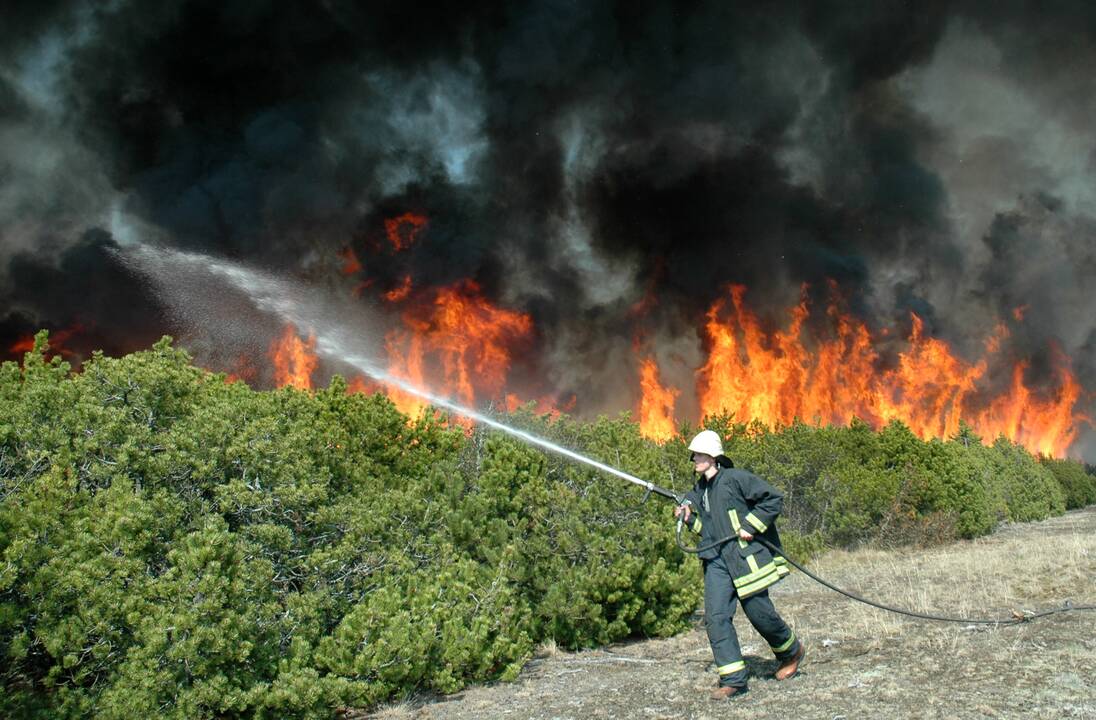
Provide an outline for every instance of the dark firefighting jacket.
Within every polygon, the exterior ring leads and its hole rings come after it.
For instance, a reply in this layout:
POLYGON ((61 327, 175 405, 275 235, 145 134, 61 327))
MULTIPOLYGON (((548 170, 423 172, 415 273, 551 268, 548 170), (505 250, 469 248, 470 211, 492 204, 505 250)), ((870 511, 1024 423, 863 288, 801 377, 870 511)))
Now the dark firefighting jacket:
POLYGON ((783 506, 783 495, 767 482, 752 473, 739 469, 722 467, 710 480, 702 476, 687 494, 685 501, 691 505, 690 528, 705 538, 720 539, 733 536, 732 540, 723 544, 718 550, 731 574, 737 595, 742 599, 768 588, 789 573, 784 557, 774 555, 755 539, 759 536, 777 547, 782 546, 774 523, 783 506), (753 541, 745 541, 737 536, 740 528, 755 536, 753 541))

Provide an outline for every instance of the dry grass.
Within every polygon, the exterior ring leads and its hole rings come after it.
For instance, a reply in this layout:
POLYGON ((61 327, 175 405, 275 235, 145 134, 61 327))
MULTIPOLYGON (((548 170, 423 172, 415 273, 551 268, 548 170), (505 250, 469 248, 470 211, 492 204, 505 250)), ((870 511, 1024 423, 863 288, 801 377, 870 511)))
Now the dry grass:
POLYGON ((534 658, 540 659, 557 657, 562 652, 554 639, 551 639, 538 646, 534 654, 534 658))
MULTIPOLYGON (((769 679, 776 662, 740 612, 735 619, 751 675, 751 693, 729 707, 713 705, 706 697, 713 681, 710 651, 701 625, 672 639, 639 641, 594 651, 568 653, 547 642, 515 682, 476 687, 446 698, 424 697, 378 709, 368 717, 387 718, 687 718, 713 718, 739 714, 756 719, 792 717, 997 718, 1096 718, 1096 612, 1063 613, 1020 625, 996 626, 925 622, 883 612, 841 597, 796 572, 771 593, 778 608, 808 645, 808 656, 800 676, 783 684, 769 679)), ((919 550, 864 550, 828 553, 811 564, 812 570, 840 586, 884 603, 933 614, 1007 619, 1013 611, 1035 611, 1057 607, 1070 598, 1076 605, 1096 603, 1096 507, 1041 522, 1005 527, 988 538, 919 550)))
POLYGON ((349 719, 363 717, 375 718, 379 720, 402 720, 407 718, 414 717, 417 709, 415 702, 407 700, 386 704, 377 709, 371 714, 367 715, 355 714, 352 713, 346 716, 349 719))
MULTIPOLYGON (((813 562, 812 570, 835 584, 883 603, 923 613, 982 618, 1008 618, 1013 611, 1034 611, 1057 606, 1069 598, 1078 604, 1096 602, 1096 524, 1092 514, 1073 513, 1041 523, 1009 527, 991 537, 923 550, 832 552, 813 562)), ((923 622, 883 612, 842 598, 799 574, 773 594, 777 596, 794 596, 790 604, 806 625, 824 627, 827 632, 847 636, 887 638, 905 633, 911 623, 924 628, 923 622)), ((971 632, 964 624, 932 624, 925 628, 938 642, 940 634, 951 636, 971 632)))

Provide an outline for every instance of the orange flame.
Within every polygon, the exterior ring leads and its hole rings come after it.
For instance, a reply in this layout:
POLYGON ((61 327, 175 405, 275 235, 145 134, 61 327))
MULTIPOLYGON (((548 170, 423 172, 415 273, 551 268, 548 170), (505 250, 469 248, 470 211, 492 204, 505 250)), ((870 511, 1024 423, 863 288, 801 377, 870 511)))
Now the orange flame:
POLYGON ((673 412, 675 401, 680 391, 672 387, 664 387, 660 384, 657 364, 653 357, 647 357, 642 361, 640 371, 640 381, 642 393, 638 410, 640 431, 642 435, 661 443, 670 439, 676 435, 673 412))
POLYGON ((348 380, 347 385, 347 394, 371 394, 382 390, 383 388, 377 383, 363 375, 356 375, 348 380))
POLYGON ((382 297, 389 302, 399 302, 407 298, 411 291, 412 287, 411 275, 406 275, 399 286, 383 294, 382 297))
MULTIPOLYGON (((10 352, 21 354, 32 351, 34 346, 34 335, 26 335, 15 342, 9 348, 10 352)), ((53 342, 51 337, 50 344, 52 347, 53 342)))
MULTIPOLYGON (((425 388, 424 355, 423 339, 418 334, 401 331, 391 331, 386 337, 386 347, 390 374, 407 381, 416 388, 425 388)), ((395 388, 387 388, 386 393, 399 410, 412 419, 419 417, 427 407, 427 403, 420 397, 395 388)))
MULTIPOLYGON (((566 402, 559 404, 556 398, 548 395, 534 400, 534 413, 540 415, 548 415, 554 420, 563 414, 571 411, 577 402, 577 397, 573 394, 566 402)), ((513 413, 528 402, 515 393, 508 393, 504 400, 504 406, 508 412, 513 413)))
MULTIPOLYGON (((73 335, 83 332, 83 326, 77 323, 71 327, 59 330, 51 331, 48 340, 48 351, 63 358, 70 358, 75 354, 64 346, 73 335)), ((9 347, 9 351, 20 356, 27 352, 31 352, 34 347, 34 334, 23 336, 9 347)))
POLYGON ((400 252, 411 246, 426 227, 428 222, 426 217, 412 212, 407 212, 397 217, 385 219, 384 223, 386 235, 395 252, 400 252))
POLYGON ((297 336, 296 329, 288 324, 282 336, 271 344, 270 353, 275 369, 275 384, 279 387, 290 386, 300 389, 312 389, 311 377, 318 364, 318 359, 315 353, 315 338, 310 336, 307 341, 303 341, 297 336))
POLYGON ((1084 392, 1069 368, 1069 359, 1058 352, 1057 369, 1060 385, 1049 398, 1038 399, 1024 383, 1023 375, 1028 366, 1026 362, 1017 363, 1013 368, 1012 383, 1008 393, 993 400, 986 409, 977 415, 972 425, 981 433, 989 437, 1003 435, 1023 445, 1032 451, 1052 456, 1062 456, 1077 437, 1080 421, 1092 423, 1092 419, 1073 411, 1084 392))
POLYGON ((871 334, 865 325, 842 312, 833 298, 827 310, 835 337, 819 341, 808 351, 803 336, 809 309, 805 298, 791 310, 788 327, 768 335, 744 303, 745 287, 738 285, 730 287, 732 309, 728 321, 724 299, 717 300, 709 310, 705 327, 709 356, 698 372, 697 391, 703 415, 728 411, 741 420, 758 419, 770 425, 788 424, 797 418, 812 422, 844 424, 856 416, 878 427, 893 419, 901 420, 922 438, 951 436, 958 431, 961 417, 985 437, 1006 436, 1035 452, 1063 456, 1077 435, 1079 422, 1092 420, 1074 410, 1082 392, 1069 367, 1067 358, 1059 357, 1060 388, 1049 398, 1040 398, 1023 383, 1024 364, 1015 367, 1012 385, 1004 395, 986 401, 983 384, 990 358, 997 353, 1009 331, 1001 324, 985 343, 985 356, 972 364, 955 355, 946 342, 925 335, 922 320, 914 314, 907 348, 899 354, 895 368, 880 372, 871 334))
MULTIPOLYGON (((883 392, 878 392, 873 399, 877 413, 883 422, 895 419, 903 421, 922 437, 947 437, 957 432, 967 400, 976 390, 975 382, 984 375, 987 367, 985 359, 972 366, 953 355, 948 345, 939 339, 923 336, 923 321, 913 313, 909 350, 900 354, 897 368, 885 374, 883 392)), ((998 344, 991 339, 986 347, 998 344)))
POLYGON ((343 260, 343 264, 340 270, 343 275, 351 275, 360 272, 363 267, 355 252, 352 247, 346 247, 338 253, 339 257, 343 260))
MULTIPOLYGON (((390 372, 418 387, 429 387, 428 376, 437 376, 444 390, 465 405, 474 406, 477 400, 500 397, 510 366, 510 347, 530 334, 533 325, 528 315, 496 307, 483 297, 477 283, 467 280, 453 286, 437 289, 430 303, 405 310, 402 316, 404 327, 387 333, 386 342, 390 372)), ((400 409, 413 417, 423 410, 424 402, 394 390, 390 395, 400 409)))
POLYGON ((250 358, 246 355, 242 355, 237 358, 234 368, 231 371, 227 372, 224 380, 227 385, 238 381, 249 382, 255 379, 257 374, 257 370, 250 358))

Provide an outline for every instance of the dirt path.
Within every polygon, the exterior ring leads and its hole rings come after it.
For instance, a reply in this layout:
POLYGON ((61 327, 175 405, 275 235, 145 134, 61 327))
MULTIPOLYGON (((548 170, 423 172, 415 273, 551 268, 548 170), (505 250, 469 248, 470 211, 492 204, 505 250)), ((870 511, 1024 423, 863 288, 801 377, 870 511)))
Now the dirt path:
MULTIPOLYGON (((807 657, 799 675, 783 684, 770 679, 776 662, 740 611, 735 620, 752 677, 749 694, 726 704, 706 698, 715 681, 708 644, 699 615, 691 631, 669 639, 639 641, 570 654, 545 647, 515 682, 473 687, 451 696, 414 698, 358 717, 456 719, 534 718, 540 720, 600 718, 714 718, 734 715, 759 720, 767 718, 1087 718, 1096 720, 1096 612, 1062 613, 1028 624, 1000 627, 918 622, 853 603, 796 573, 772 591, 776 606, 807 644, 807 657)), ((989 537, 928 550, 834 552, 812 563, 814 569, 837 584, 893 605, 948 614, 1001 617, 1015 610, 1047 609, 1070 599, 1076 604, 1096 604, 1096 507, 1037 523, 1008 526, 989 537)))

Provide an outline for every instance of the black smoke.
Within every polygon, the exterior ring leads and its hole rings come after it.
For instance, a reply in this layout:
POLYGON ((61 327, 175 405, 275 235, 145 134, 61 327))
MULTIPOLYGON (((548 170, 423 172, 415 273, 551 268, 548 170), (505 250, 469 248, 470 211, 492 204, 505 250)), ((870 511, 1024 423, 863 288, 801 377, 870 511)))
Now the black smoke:
POLYGON ((1089 121, 1096 53, 1096 12, 1087 4, 900 2, 871 3, 471 2, 426 10, 409 3, 317 2, 26 3, 5 13, 0 45, 0 350, 37 328, 80 328, 77 356, 97 347, 124 353, 170 332, 202 348, 200 332, 179 322, 107 251, 136 227, 178 247, 229 257, 281 273, 374 294, 395 289, 408 274, 419 287, 473 279, 495 303, 533 314, 536 346, 513 369, 532 392, 577 395, 580 413, 629 407, 637 337, 659 356, 669 380, 688 388, 701 351, 698 331, 708 306, 734 282, 749 286, 748 301, 766 323, 779 327, 806 283, 821 333, 829 281, 836 281, 847 306, 873 328, 908 329, 912 310, 938 335, 972 358, 996 323, 1025 307, 1025 322, 1013 322, 1007 355, 1030 360, 1031 381, 1053 383, 1055 347, 1069 355, 1084 386, 1096 389, 1092 235, 1096 213, 1096 136, 1089 121), (410 249, 396 253, 386 238, 385 220, 410 212, 430 219, 410 249), (342 278, 340 253, 350 248, 364 267, 342 278), (1070 149, 1049 157, 1039 143, 1070 149))

